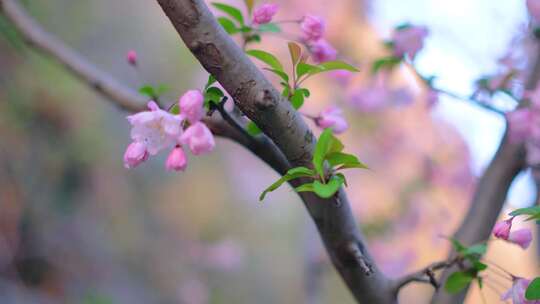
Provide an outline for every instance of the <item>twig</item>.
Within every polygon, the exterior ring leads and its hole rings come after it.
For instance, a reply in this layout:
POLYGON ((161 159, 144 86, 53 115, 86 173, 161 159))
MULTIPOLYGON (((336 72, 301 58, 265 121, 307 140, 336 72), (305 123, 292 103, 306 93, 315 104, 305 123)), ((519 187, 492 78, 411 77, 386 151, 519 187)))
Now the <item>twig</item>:
POLYGON ((457 264, 461 261, 461 257, 457 257, 452 259, 433 263, 422 269, 412 273, 406 275, 401 278, 396 280, 395 284, 395 288, 396 292, 403 287, 408 284, 412 282, 417 282, 428 283, 432 285, 436 290, 440 288, 440 284, 437 280, 434 272, 440 270, 445 269, 457 264))
POLYGON ((240 123, 233 117, 229 114, 224 107, 225 104, 228 98, 227 96, 224 96, 220 102, 218 104, 212 103, 210 109, 214 109, 218 111, 222 117, 227 123, 233 127, 239 132, 248 140, 254 140, 254 137, 250 135, 240 123))
POLYGON ((441 93, 458 100, 467 101, 482 108, 497 114, 500 115, 504 116, 505 112, 485 102, 479 100, 475 98, 470 98, 463 96, 461 96, 455 93, 446 90, 433 87, 432 89, 439 93, 441 93))

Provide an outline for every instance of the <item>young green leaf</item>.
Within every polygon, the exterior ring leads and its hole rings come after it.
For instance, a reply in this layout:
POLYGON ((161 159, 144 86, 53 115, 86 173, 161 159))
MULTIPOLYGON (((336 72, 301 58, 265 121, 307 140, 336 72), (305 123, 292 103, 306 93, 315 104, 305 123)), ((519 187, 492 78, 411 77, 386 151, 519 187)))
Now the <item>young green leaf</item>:
POLYGON ((308 183, 304 184, 295 188, 295 191, 298 192, 314 192, 314 188, 313 183, 308 183))
POLYGON ((391 69, 397 65, 401 62, 401 58, 400 58, 392 56, 391 57, 387 57, 376 60, 372 65, 371 71, 373 75, 374 74, 375 74, 382 69, 391 69))
POLYGON ((230 35, 240 32, 240 29, 235 25, 233 21, 226 17, 220 17, 217 19, 220 24, 225 30, 230 35))
POLYGON ((149 98, 154 99, 158 96, 154 88, 150 85, 145 85, 141 87, 138 90, 140 94, 141 94, 148 97, 149 98))
POLYGON ((176 115, 180 114, 180 108, 178 103, 175 103, 169 110, 170 113, 176 115))
POLYGON ((314 153, 312 162, 316 171, 323 180, 324 176, 324 163, 326 156, 330 153, 337 152, 341 152, 343 148, 343 144, 332 134, 332 130, 330 128, 326 128, 321 134, 316 145, 314 153))
POLYGON ((281 32, 281 28, 277 24, 273 23, 265 23, 267 24, 262 24, 258 26, 258 31, 264 33, 264 32, 275 33, 279 33, 281 32))
POLYGON ((296 90, 303 92, 302 93, 307 99, 310 95, 310 91, 308 89, 304 88, 300 88, 296 90))
POLYGON ((332 168, 336 167, 340 165, 342 166, 338 168, 338 170, 342 169, 351 168, 358 168, 369 169, 366 165, 359 161, 357 157, 353 155, 341 152, 333 152, 335 153, 328 154, 326 158, 332 168))
POLYGON ((535 206, 533 207, 523 208, 517 209, 513 211, 508 215, 512 216, 527 215, 533 216, 539 214, 540 214, 540 206, 535 206))
POLYGON ((345 70, 353 72, 359 72, 358 68, 355 67, 345 62, 341 61, 328 61, 322 63, 317 66, 321 67, 326 73, 326 71, 341 70, 345 70))
POLYGON ((457 272, 452 273, 448 278, 445 284, 445 290, 450 293, 456 293, 460 291, 466 287, 474 278, 475 277, 466 272, 457 271, 457 272))
POLYGON ((206 84, 204 88, 204 90, 207 90, 210 86, 216 82, 216 81, 215 77, 211 74, 210 73, 206 84))
POLYGON ((290 100, 291 103, 294 109, 298 109, 303 105, 304 101, 304 96, 302 91, 298 90, 296 90, 293 94, 290 100))
POLYGON ((525 298, 528 300, 540 300, 540 277, 537 277, 531 281, 528 286, 525 293, 525 298))
POLYGON ((312 74, 323 71, 320 67, 312 65, 305 63, 301 62, 297 65, 296 70, 297 77, 298 79, 304 75, 308 74, 312 74))
POLYGON ((260 60, 269 65, 272 69, 280 71, 283 71, 283 67, 279 60, 273 55, 265 51, 252 49, 253 50, 249 50, 245 53, 260 60))
POLYGON ((292 63, 293 63, 293 66, 297 66, 296 65, 299 61, 302 53, 302 49, 301 49, 300 45, 294 42, 289 42, 288 45, 288 47, 292 63))
POLYGON ((277 75, 287 83, 288 83, 289 79, 289 77, 285 72, 278 70, 267 68, 262 68, 268 71, 272 72, 277 75))
POLYGON ((252 136, 256 136, 262 133, 262 132, 258 126, 252 121, 250 121, 246 126, 246 130, 248 134, 252 136))
POLYGON ((331 177, 329 181, 325 184, 322 183, 317 180, 313 182, 313 189, 314 191, 319 197, 324 198, 329 198, 333 196, 339 189, 344 182, 343 178, 340 176, 336 175, 331 177))
POLYGON ((216 104, 219 104, 224 95, 224 94, 221 89, 220 89, 216 87, 210 87, 205 91, 204 96, 204 103, 205 107, 209 107, 210 103, 216 104))
POLYGON ((308 168, 304 167, 298 167, 291 169, 283 176, 263 191, 259 198, 260 201, 264 200, 264 198, 266 194, 275 190, 280 187, 283 183, 290 181, 290 180, 302 177, 311 177, 316 174, 315 173, 314 171, 308 168))
POLYGON ((211 4, 219 10, 227 14, 236 20, 241 24, 239 25, 244 25, 244 19, 242 14, 240 10, 235 7, 222 3, 215 2, 211 4))

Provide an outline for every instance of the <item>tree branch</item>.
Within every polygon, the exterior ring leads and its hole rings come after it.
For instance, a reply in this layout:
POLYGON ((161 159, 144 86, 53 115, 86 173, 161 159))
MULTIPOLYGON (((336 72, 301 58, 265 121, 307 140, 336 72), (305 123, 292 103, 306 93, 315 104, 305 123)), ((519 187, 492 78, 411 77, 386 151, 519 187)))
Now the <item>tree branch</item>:
POLYGON ((396 293, 403 287, 408 284, 414 282, 418 282, 431 284, 437 291, 440 286, 439 282, 436 278, 434 272, 440 270, 446 269, 455 265, 459 260, 457 257, 452 259, 433 263, 422 269, 404 276, 401 278, 396 280, 395 285, 396 293))
MULTIPOLYGON (((223 30, 202 0, 157 0, 186 45, 208 72, 212 74, 231 95, 239 109, 252 120, 276 145, 292 166, 310 166, 315 140, 311 132, 301 117, 270 83, 239 47, 223 30)), ((316 225, 332 261, 356 299, 363 303, 396 303, 396 298, 392 290, 392 282, 382 275, 374 263, 368 252, 363 238, 358 229, 358 225, 351 211, 345 192, 341 189, 334 198, 322 199, 311 193, 301 193, 301 197, 316 225)), ((306 181, 293 180, 293 186, 306 181)))

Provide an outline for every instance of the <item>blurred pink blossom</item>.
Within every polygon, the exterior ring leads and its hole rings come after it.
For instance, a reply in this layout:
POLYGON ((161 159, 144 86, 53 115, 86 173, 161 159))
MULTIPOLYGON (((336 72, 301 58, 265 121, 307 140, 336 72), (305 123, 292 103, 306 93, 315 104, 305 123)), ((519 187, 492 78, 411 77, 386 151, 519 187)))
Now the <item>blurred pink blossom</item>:
POLYGON ((184 151, 181 146, 178 145, 171 151, 166 161, 166 169, 169 171, 184 171, 187 166, 187 158, 184 151))
POLYGON ((422 26, 409 26, 401 29, 397 29, 393 32, 392 39, 394 46, 394 55, 397 57, 403 57, 406 53, 412 58, 414 58, 418 52, 422 49, 424 44, 424 40, 428 34, 427 28, 422 26))
POLYGON ((327 74, 334 79, 341 85, 343 86, 347 86, 349 84, 352 79, 354 74, 352 72, 344 70, 338 70, 330 72, 327 74))
POLYGON ((303 17, 301 24, 301 29, 303 33, 303 38, 307 41, 316 41, 322 38, 324 34, 325 30, 325 20, 320 17, 308 14, 303 17))
POLYGON ((315 63, 320 63, 335 60, 337 56, 337 52, 325 39, 320 39, 316 41, 309 44, 309 50, 315 63))
POLYGON ((516 143, 522 142, 528 138, 531 133, 531 126, 533 119, 533 114, 530 109, 526 108, 522 108, 506 114, 506 116, 508 123, 508 129, 510 141, 516 143))
POLYGON ((333 133, 339 134, 345 132, 349 126, 345 118, 341 109, 336 106, 330 106, 323 110, 315 120, 315 122, 319 127, 324 129, 327 128, 332 128, 333 133))
POLYGON ((138 56, 136 51, 132 50, 129 50, 126 55, 126 59, 130 65, 135 65, 137 64, 137 60, 138 56))
POLYGON ((532 18, 535 22, 539 22, 540 20, 540 1, 538 0, 527 0, 526 3, 527 9, 532 18))
POLYGON ((253 23, 256 24, 265 24, 271 22, 271 21, 273 17, 277 12, 279 8, 279 5, 275 4, 263 4, 259 6, 253 11, 253 23))
POLYGON ((503 240, 508 240, 510 233, 510 231, 512 226, 513 216, 512 218, 502 221, 498 222, 494 227, 492 232, 496 238, 505 239, 503 240))
POLYGON ((522 278, 516 278, 513 282, 512 286, 506 293, 501 296, 501 300, 506 301, 511 299, 513 304, 540 304, 539 300, 530 301, 525 299, 525 292, 527 288, 530 283, 530 280, 522 278))
POLYGON ((204 110, 203 106, 204 98, 202 94, 199 90, 189 90, 179 99, 179 103, 180 111, 181 115, 187 118, 189 122, 193 124, 201 120, 204 114, 204 110))
POLYGON ((181 137, 181 143, 188 145, 191 151, 194 155, 198 155, 210 152, 215 147, 215 143, 213 135, 206 125, 201 122, 196 122, 185 130, 181 137))
POLYGON ((511 231, 508 238, 508 241, 520 246, 521 248, 526 249, 528 248, 532 240, 532 234, 530 230, 531 229, 525 228, 524 229, 514 230, 516 231, 511 231))

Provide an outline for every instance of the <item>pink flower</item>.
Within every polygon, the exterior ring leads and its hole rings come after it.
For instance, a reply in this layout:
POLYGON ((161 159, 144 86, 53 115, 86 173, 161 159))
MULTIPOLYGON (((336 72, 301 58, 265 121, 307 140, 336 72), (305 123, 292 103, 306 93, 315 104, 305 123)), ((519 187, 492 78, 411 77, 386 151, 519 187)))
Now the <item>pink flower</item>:
POLYGON ((323 62, 335 60, 337 55, 337 51, 325 40, 321 39, 317 41, 310 44, 309 47, 313 60, 317 63, 321 63, 323 62))
POLYGON ((127 169, 135 167, 147 160, 149 155, 144 144, 140 142, 132 142, 127 148, 124 155, 124 165, 127 169))
POLYGON ((211 132, 203 122, 197 122, 186 129, 181 138, 181 143, 188 145, 190 149, 194 155, 198 155, 212 151, 215 145, 214 137, 211 132))
POLYGON ((494 227, 492 232, 496 238, 505 239, 503 240, 508 240, 510 233, 510 231, 512 226, 513 216, 512 218, 502 221, 498 222, 494 227))
POLYGON ((501 300, 505 301, 511 299, 513 304, 540 304, 540 300, 527 300, 525 297, 525 292, 527 288, 530 283, 530 280, 521 278, 514 279, 512 287, 504 294, 501 296, 501 300))
POLYGON ((530 230, 531 229, 523 228, 525 229, 521 229, 514 231, 510 232, 508 239, 508 241, 520 246, 524 249, 528 248, 532 240, 532 234, 530 230))
POLYGON ((189 122, 193 124, 201 120, 204 114, 204 110, 203 106, 204 98, 202 94, 199 90, 189 90, 179 99, 180 114, 187 118, 189 122))
POLYGON ((303 33, 303 36, 306 41, 316 41, 322 38, 324 34, 325 30, 325 21, 320 17, 312 15, 305 15, 303 18, 300 26, 303 33))
POLYGON ((416 55, 423 47, 425 37, 428 35, 428 31, 426 27, 416 26, 411 26, 401 29, 397 29, 393 32, 392 38, 394 45, 394 55, 397 57, 403 57, 406 53, 411 57, 409 58, 414 58, 416 55))
POLYGON ((280 7, 276 4, 263 4, 256 8, 253 13, 253 23, 256 24, 265 24, 271 22, 271 21, 273 17, 277 12, 279 8, 280 7))
POLYGON ((182 133, 181 123, 183 119, 178 115, 174 115, 158 108, 154 102, 151 102, 147 105, 153 110, 149 111, 145 111, 126 117, 132 126, 131 133, 131 138, 136 142, 144 144, 147 150, 150 155, 155 155, 160 151, 166 148, 172 147, 176 145, 180 136, 182 133))
POLYGON ((343 111, 339 108, 335 106, 330 106, 321 112, 319 116, 315 120, 316 124, 321 128, 325 129, 326 128, 332 128, 332 131, 337 134, 342 133, 348 129, 348 124, 343 115, 343 111))
POLYGON ((126 55, 126 59, 130 65, 131 65, 135 66, 137 63, 137 56, 138 58, 136 51, 132 50, 129 50, 126 55))
POLYGON ((508 122, 508 129, 510 140, 515 143, 521 142, 527 139, 531 133, 531 129, 533 114, 529 109, 519 109, 512 112, 505 114, 508 122))
POLYGON ((540 21, 540 1, 538 0, 527 0, 526 3, 527 9, 529 13, 536 22, 540 21))
POLYGON ((353 73, 349 71, 343 70, 337 70, 328 73, 332 78, 336 80, 339 84, 343 86, 347 86, 351 81, 353 77, 353 73))
POLYGON ((166 161, 165 165, 167 170, 170 171, 184 171, 187 166, 187 158, 181 146, 177 145, 170 153, 166 161))

